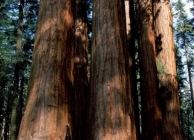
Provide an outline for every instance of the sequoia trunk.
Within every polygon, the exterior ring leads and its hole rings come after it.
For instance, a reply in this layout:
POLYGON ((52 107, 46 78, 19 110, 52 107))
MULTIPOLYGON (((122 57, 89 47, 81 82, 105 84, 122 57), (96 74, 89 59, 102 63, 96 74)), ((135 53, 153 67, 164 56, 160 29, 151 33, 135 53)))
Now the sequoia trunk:
POLYGON ((88 140, 127 140, 132 139, 132 127, 131 122, 133 115, 132 115, 130 102, 131 90, 129 76, 129 57, 126 42, 126 32, 125 15, 124 0, 93 0, 93 32, 92 49, 91 82, 90 112, 89 117, 89 121, 90 123, 88 140))
POLYGON ((141 89, 142 111, 142 131, 143 139, 146 140, 161 140, 161 129, 162 121, 161 112, 158 103, 158 82, 157 75, 155 50, 155 43, 153 27, 152 4, 152 0, 139 0, 139 20, 140 24, 139 26, 140 32, 139 37, 140 35, 139 42, 139 49, 140 69, 141 89))
POLYGON ((23 118, 21 124, 19 133, 18 140, 44 140, 71 139, 71 129, 72 125, 71 116, 71 97, 73 82, 73 60, 74 36, 74 20, 72 10, 73 4, 74 6, 73 0, 41 0, 39 8, 38 22, 33 55, 31 74, 29 81, 28 93, 27 102, 23 118))
POLYGON ((163 140, 182 140, 183 138, 181 132, 180 119, 179 114, 180 104, 179 106, 178 88, 178 84, 176 76, 177 76, 176 70, 176 66, 175 51, 173 35, 172 22, 172 18, 169 1, 163 0, 156 0, 154 1, 155 31, 155 41, 156 45, 157 63, 158 67, 159 87, 159 91, 160 99, 163 124, 162 126, 163 128, 162 134, 163 138, 163 140))

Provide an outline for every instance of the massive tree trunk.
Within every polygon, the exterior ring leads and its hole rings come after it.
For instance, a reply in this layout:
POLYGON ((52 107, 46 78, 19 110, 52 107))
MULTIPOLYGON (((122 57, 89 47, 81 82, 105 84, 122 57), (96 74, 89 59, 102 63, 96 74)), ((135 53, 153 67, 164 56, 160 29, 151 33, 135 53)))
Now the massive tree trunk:
POLYGON ((74 5, 73 0, 54 0, 50 1, 46 0, 41 0, 39 10, 37 29, 34 48, 32 63, 31 75, 29 81, 28 93, 27 102, 23 118, 21 124, 19 133, 18 140, 43 140, 71 139, 71 129, 72 125, 71 116, 71 100, 73 81, 73 64, 74 66, 73 60, 74 36, 74 20, 73 16, 72 9, 74 5))
POLYGON ((73 127, 72 135, 72 139, 77 140, 85 140, 86 138, 86 133, 87 111, 88 103, 87 105, 88 89, 89 84, 88 77, 88 61, 87 57, 88 53, 87 42, 87 27, 86 6, 86 0, 76 0, 75 21, 75 36, 74 65, 74 91, 73 100, 72 115, 73 127))
POLYGON ((183 138, 181 132, 180 120, 179 113, 180 109, 178 93, 178 83, 176 77, 177 73, 176 70, 176 66, 175 51, 173 35, 172 22, 172 18, 169 1, 163 0, 155 0, 154 3, 154 17, 155 21, 154 22, 156 50, 157 58, 158 71, 159 85, 159 91, 160 99, 163 124, 162 127, 163 128, 162 132, 163 140, 182 140, 183 138))
POLYGON ((133 140, 138 139, 139 134, 140 135, 139 121, 139 117, 138 100, 137 92, 136 77, 135 60, 135 52, 136 54, 135 47, 135 36, 134 19, 134 5, 133 1, 129 0, 125 0, 125 4, 126 22, 127 40, 127 45, 129 52, 129 72, 131 87, 131 105, 132 107, 131 114, 134 116, 131 118, 136 120, 131 120, 132 126, 133 126, 131 132, 132 130, 132 138, 133 140))
POLYGON ((142 111, 142 131, 143 139, 146 140, 161 140, 161 129, 162 121, 161 112, 158 103, 158 84, 157 73, 156 64, 155 57, 156 59, 155 52, 155 43, 153 27, 152 4, 152 0, 139 0, 139 20, 140 24, 139 26, 140 32, 139 37, 140 35, 139 42, 140 42, 139 47, 140 70, 141 85, 141 89, 142 111))
POLYGON ((127 140, 132 139, 132 129, 133 127, 131 121, 134 120, 133 118, 131 106, 131 94, 129 72, 129 59, 127 46, 126 41, 126 32, 124 0, 93 0, 93 30, 92 53, 91 78, 91 87, 90 108, 89 121, 90 123, 88 140, 127 140))

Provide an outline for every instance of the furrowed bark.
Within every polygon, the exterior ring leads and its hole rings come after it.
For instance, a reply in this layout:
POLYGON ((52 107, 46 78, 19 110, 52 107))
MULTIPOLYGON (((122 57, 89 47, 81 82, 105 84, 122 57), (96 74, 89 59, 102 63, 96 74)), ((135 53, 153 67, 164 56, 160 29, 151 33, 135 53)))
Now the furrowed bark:
POLYGON ((73 74, 73 67, 74 63, 73 60, 74 36, 74 27, 73 6, 75 5, 73 0, 55 0, 49 1, 45 0, 41 0, 39 10, 37 29, 34 48, 32 64, 31 75, 29 80, 29 84, 27 102, 26 107, 23 118, 21 124, 19 133, 18 140, 46 140, 71 139, 72 135, 71 129, 72 129, 71 103, 72 89, 74 81, 73 74))
POLYGON ((163 68, 158 70, 159 86, 159 93, 160 101, 162 116, 162 128, 163 128, 162 132, 163 140, 181 140, 183 139, 181 131, 180 120, 179 111, 180 107, 179 102, 178 87, 178 83, 176 78, 177 74, 176 69, 176 64, 175 51, 173 35, 172 18, 169 1, 163 0, 155 0, 154 3, 154 22, 156 50, 157 58, 157 63, 158 67, 163 68))
POLYGON ((118 139, 127 140, 132 139, 132 125, 131 104, 130 105, 131 99, 131 92, 129 72, 129 56, 126 41, 126 32, 124 0, 93 0, 93 27, 92 54, 91 77, 91 87, 90 108, 89 121, 91 125, 89 128, 89 133, 88 140, 120 140, 118 139))

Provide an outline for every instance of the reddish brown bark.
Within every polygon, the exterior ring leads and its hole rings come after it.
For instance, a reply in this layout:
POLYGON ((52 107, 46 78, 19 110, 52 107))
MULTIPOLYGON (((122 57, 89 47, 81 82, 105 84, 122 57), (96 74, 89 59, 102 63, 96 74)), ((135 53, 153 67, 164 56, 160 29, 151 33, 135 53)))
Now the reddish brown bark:
POLYGON ((161 132, 162 118, 161 113, 158 102, 158 86, 157 71, 156 66, 155 45, 155 40, 153 26, 153 18, 152 13, 153 15, 152 6, 152 0, 139 0, 139 20, 140 24, 139 26, 140 32, 139 36, 140 36, 139 40, 140 44, 139 45, 140 73, 141 83, 141 90, 142 112, 142 131, 143 139, 146 140, 161 140, 161 132))
POLYGON ((131 93, 129 75, 129 59, 127 47, 126 42, 126 32, 124 0, 93 0, 93 27, 92 54, 91 77, 91 86, 90 109, 89 120, 90 124, 88 136, 87 140, 120 140, 118 139, 127 140, 132 139, 132 121, 131 108, 131 93))
POLYGON ((19 133, 18 140, 39 140, 70 139, 71 135, 71 130, 72 124, 71 117, 71 99, 72 87, 74 82, 73 73, 73 60, 74 36, 74 28, 73 7, 74 5, 73 0, 54 0, 50 1, 46 0, 41 0, 39 10, 37 29, 34 48, 32 64, 31 75, 29 80, 29 84, 27 102, 26 107, 23 118, 21 124, 19 133))
POLYGON ((156 42, 157 57, 158 61, 158 65, 160 65, 164 67, 163 73, 159 72, 159 91, 161 106, 162 115, 163 123, 163 130, 162 132, 163 140, 182 140, 183 138, 181 132, 180 120, 179 115, 179 109, 180 109, 178 93, 178 85, 176 77, 177 75, 176 70, 176 66, 175 51, 173 35, 172 22, 172 17, 170 8, 170 4, 168 1, 162 0, 156 0, 154 3, 155 28, 156 42))

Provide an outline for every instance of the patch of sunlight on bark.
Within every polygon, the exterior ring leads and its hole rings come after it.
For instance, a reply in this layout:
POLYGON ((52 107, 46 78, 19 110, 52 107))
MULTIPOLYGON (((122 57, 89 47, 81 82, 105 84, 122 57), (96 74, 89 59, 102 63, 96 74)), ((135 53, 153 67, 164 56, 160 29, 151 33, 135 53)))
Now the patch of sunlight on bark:
POLYGON ((73 21, 72 15, 70 14, 68 10, 64 10, 62 13, 62 17, 63 19, 66 23, 68 27, 72 26, 74 24, 73 21))
POLYGON ((40 33, 44 33, 54 25, 56 25, 57 21, 57 18, 52 18, 48 20, 42 25, 40 32, 40 33))

